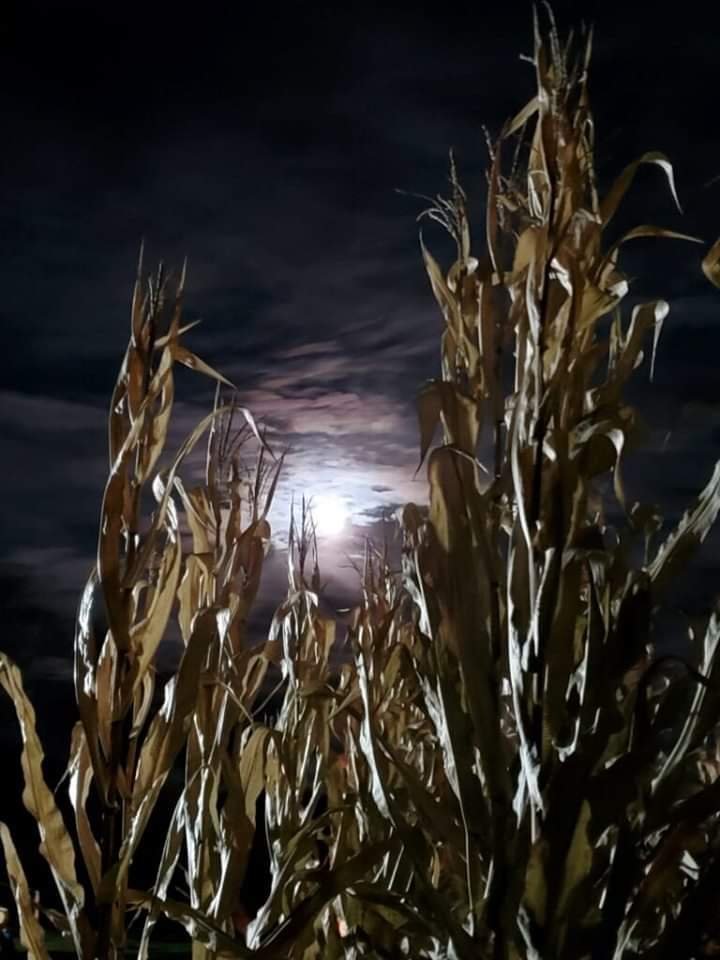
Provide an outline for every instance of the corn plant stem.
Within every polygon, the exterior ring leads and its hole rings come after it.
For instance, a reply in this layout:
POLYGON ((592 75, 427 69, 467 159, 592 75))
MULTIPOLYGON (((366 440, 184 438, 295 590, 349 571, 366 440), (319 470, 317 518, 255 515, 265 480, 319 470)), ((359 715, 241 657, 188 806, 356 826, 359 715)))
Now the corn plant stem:
MULTIPOLYGON (((117 861, 127 826, 125 805, 119 789, 119 775, 124 762, 126 766, 126 779, 131 779, 132 775, 129 745, 132 726, 132 710, 122 703, 126 678, 129 668, 127 652, 121 645, 116 645, 117 661, 112 695, 113 713, 118 712, 111 724, 111 748, 109 761, 108 792, 102 820, 101 849, 102 875, 106 875, 117 861)), ((124 954, 124 947, 116 942, 114 931, 118 899, 124 927, 124 891, 113 890, 112 901, 101 905, 98 944, 98 960, 116 960, 124 954)), ((136 558, 139 523, 141 487, 130 479, 131 489, 127 536, 126 570, 132 570, 136 558)), ((149 349, 144 357, 145 365, 144 380, 146 397, 152 377, 151 370, 155 332, 154 321, 154 310, 151 310, 149 349)), ((124 606, 128 612, 132 602, 132 589, 126 586, 121 588, 124 606)), ((136 477, 139 472, 142 442, 136 452, 136 477)), ((141 414, 147 423, 148 410, 141 414)), ((143 429, 142 438, 147 432, 143 429)))
MULTIPOLYGON (((550 276, 550 267, 555 254, 554 243, 543 266, 543 282, 540 306, 540 325, 536 358, 536 421, 534 434, 535 452, 531 493, 529 524, 531 536, 535 535, 541 512, 544 454, 543 454, 549 419, 545 406, 543 368, 545 348, 545 333, 548 321, 550 276)), ((544 697, 545 654, 542 631, 538 622, 536 626, 536 645, 534 669, 536 686, 534 703, 530 724, 530 736, 538 752, 538 757, 542 758, 542 741, 544 722, 543 701, 544 697)), ((548 233, 553 229, 556 206, 556 171, 549 170, 550 190, 548 220, 548 233)), ((536 563, 537 548, 535 543, 531 544, 530 563, 536 563)), ((548 168, 552 164, 548 157, 548 168)))
MULTIPOLYGON (((124 732, 125 720, 114 720, 111 726, 111 750, 108 795, 102 818, 101 853, 102 876, 106 875, 117 861, 123 834, 124 820, 124 811, 118 787, 118 773, 125 740, 124 732)), ((99 960, 116 960, 123 952, 114 941, 113 926, 117 891, 113 891, 113 898, 107 903, 101 904, 97 955, 99 960)))

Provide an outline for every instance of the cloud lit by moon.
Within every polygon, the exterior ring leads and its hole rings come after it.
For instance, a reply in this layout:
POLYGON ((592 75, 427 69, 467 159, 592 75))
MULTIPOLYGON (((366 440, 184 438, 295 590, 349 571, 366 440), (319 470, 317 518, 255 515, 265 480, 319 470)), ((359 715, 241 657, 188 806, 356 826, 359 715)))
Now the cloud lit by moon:
MULTIPOLYGON (((188 256, 187 320, 202 319, 187 344, 235 383, 278 454, 289 450, 271 514, 273 545, 263 595, 267 612, 283 593, 290 504, 304 496, 340 497, 348 516, 323 510, 320 562, 329 587, 341 583, 349 601, 358 579, 346 560, 361 551, 365 536, 383 537, 383 518, 425 495, 425 470, 416 475, 418 448, 414 397, 425 380, 438 374, 437 343, 441 322, 418 250, 416 216, 425 203, 407 194, 445 191, 448 147, 453 146, 474 211, 482 208, 485 187, 482 124, 495 132, 531 90, 532 74, 517 58, 532 42, 527 3, 455 5, 438 13, 418 4, 399 13, 392 6, 289 5, 238 54, 237 37, 246 34, 245 14, 229 5, 187 27, 151 5, 142 11, 147 32, 166 38, 156 52, 158 84, 148 85, 126 57, 137 24, 126 6, 79 2, 55 5, 27 1, 7 25, 0 67, 6 138, 13 145, 1 183, 5 273, 0 331, 4 356, 0 401, 5 469, 0 473, 4 558, 41 579, 44 599, 71 614, 95 550, 100 501, 107 468, 104 418, 128 331, 131 286, 140 239, 145 236, 148 266, 159 257, 175 268, 188 256)), ((714 82, 717 56, 707 18, 634 20, 620 3, 592 1, 583 14, 597 23, 592 92, 601 149, 600 176, 608 178, 646 149, 661 149, 673 159, 685 219, 675 220, 671 202, 657 210, 663 225, 709 239, 717 233, 717 134, 699 110, 714 82), (657 52, 673 49, 672 69, 657 52)), ((665 511, 685 503, 689 477, 703 474, 716 455, 719 418, 716 401, 718 324, 691 247, 664 252, 641 241, 629 254, 629 273, 647 278, 647 294, 671 300, 646 419, 670 410, 671 448, 684 452, 671 463, 654 439, 627 485, 641 487, 645 475, 661 476, 665 511)), ((178 388, 179 443, 212 403, 212 391, 188 370, 178 388)), ((640 171, 630 199, 647 211, 664 188, 653 172, 640 171)), ((565 24, 577 16, 575 5, 559 1, 555 10, 565 24)))

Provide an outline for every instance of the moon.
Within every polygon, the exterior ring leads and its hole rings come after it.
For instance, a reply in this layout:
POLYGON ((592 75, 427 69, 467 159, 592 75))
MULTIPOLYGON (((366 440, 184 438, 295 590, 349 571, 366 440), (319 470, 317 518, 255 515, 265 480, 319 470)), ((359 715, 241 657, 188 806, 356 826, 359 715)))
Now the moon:
POLYGON ((331 494, 315 496, 312 501, 312 511, 315 523, 317 535, 323 537, 335 537, 342 533, 348 521, 348 512, 345 504, 340 497, 331 494))

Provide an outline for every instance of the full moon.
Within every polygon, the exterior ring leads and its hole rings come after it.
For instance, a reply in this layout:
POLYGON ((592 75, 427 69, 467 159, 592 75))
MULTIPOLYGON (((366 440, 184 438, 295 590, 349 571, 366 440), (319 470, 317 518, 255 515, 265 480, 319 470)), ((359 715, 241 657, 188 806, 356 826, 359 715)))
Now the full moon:
POLYGON ((335 495, 321 495, 314 498, 312 502, 312 510, 318 536, 331 537, 339 535, 345 527, 348 517, 348 513, 345 505, 341 498, 335 495))

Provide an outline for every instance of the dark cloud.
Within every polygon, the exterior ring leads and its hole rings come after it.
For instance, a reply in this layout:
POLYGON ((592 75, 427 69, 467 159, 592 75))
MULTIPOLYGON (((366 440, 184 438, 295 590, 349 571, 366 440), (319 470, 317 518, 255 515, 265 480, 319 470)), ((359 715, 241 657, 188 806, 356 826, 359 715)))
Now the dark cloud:
MULTIPOLYGON (((189 339, 198 352, 232 378, 278 448, 291 450, 272 519, 279 538, 287 527, 291 497, 331 495, 341 498, 351 516, 345 538, 321 544, 330 593, 346 602, 356 583, 352 564, 368 532, 382 537, 383 521, 404 500, 424 498, 424 473, 417 468, 414 393, 437 369, 439 318, 420 264, 415 218, 424 202, 399 192, 434 193, 445 188, 447 149, 454 145, 480 228, 485 158, 481 126, 495 130, 532 92, 532 68, 517 57, 531 48, 531 6, 519 0, 504 4, 281 4, 250 16, 243 5, 206 5, 189 19, 159 5, 27 2, 4 13, 0 83, 5 139, 0 186, 0 347, 3 352, 0 405, 5 468, 0 472, 4 553, 40 578, 49 602, 71 611, 92 555, 106 465, 104 417, 128 331, 129 297, 140 240, 146 236, 148 264, 160 256, 176 268, 189 256, 187 317, 204 319, 189 339)), ((601 183, 645 149, 663 149, 674 159, 685 217, 675 214, 658 170, 642 171, 616 228, 650 219, 710 239, 718 229, 719 183, 704 187, 720 170, 717 133, 707 115, 717 58, 707 5, 684 5, 682 16, 662 18, 647 4, 555 4, 564 25, 583 15, 597 21, 591 89, 596 109, 601 183)), ((640 388, 637 398, 649 424, 649 448, 627 475, 638 495, 653 487, 673 515, 687 491, 701 486, 717 450, 716 371, 718 306, 698 272, 699 247, 647 241, 629 249, 626 263, 642 295, 667 297, 671 303, 652 391, 640 388)), ((212 390, 201 378, 182 377, 174 444, 209 407, 212 390)), ((270 560, 258 623, 266 621, 285 581, 283 552, 277 545, 270 560)), ((430 229, 427 238, 446 257, 447 245, 430 229)), ((190 476, 201 468, 196 457, 186 466, 190 476)))

